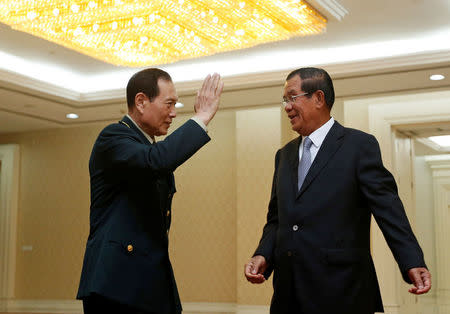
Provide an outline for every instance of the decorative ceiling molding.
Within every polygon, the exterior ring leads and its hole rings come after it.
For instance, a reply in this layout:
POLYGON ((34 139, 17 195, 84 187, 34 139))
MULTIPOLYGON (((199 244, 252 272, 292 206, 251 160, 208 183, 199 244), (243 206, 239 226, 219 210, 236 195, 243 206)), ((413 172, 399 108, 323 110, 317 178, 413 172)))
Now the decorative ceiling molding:
POLYGON ((33 93, 33 91, 37 91, 41 93, 45 94, 49 96, 59 96, 63 99, 76 102, 80 101, 81 97, 81 94, 72 90, 44 82, 27 76, 22 74, 12 72, 4 69, 0 69, 0 88, 5 88, 15 90, 24 90, 24 89, 28 92, 33 93))
POLYGON ((442 147, 432 141, 427 138, 415 137, 416 140, 421 143, 438 152, 450 152, 450 148, 446 147, 442 147))
MULTIPOLYGON (((47 95, 36 90, 32 93, 26 92, 26 89, 16 85, 15 89, 0 88, 0 134, 66 127, 73 127, 98 123, 102 124, 119 119, 126 113, 126 102, 123 89, 89 94, 83 94, 80 101, 75 102, 62 99, 58 101, 53 100, 57 96, 47 95), (76 113, 81 118, 74 120, 66 119, 67 113, 76 113), (109 98, 93 102, 85 101, 94 99, 109 98)), ((449 80, 437 81, 428 80, 430 73, 438 72, 450 77, 450 61, 445 64, 416 65, 412 67, 392 68, 370 72, 332 72, 337 68, 325 67, 333 77, 338 98, 345 98, 364 97, 370 95, 402 94, 413 93, 417 94, 433 91, 446 91, 450 89, 449 80)), ((275 72, 225 78, 226 89, 223 94, 221 104, 221 110, 270 106, 279 104, 282 93, 283 83, 288 71, 275 72)), ((185 104, 184 108, 177 109, 178 114, 189 114, 193 112, 192 105, 195 101, 196 90, 201 85, 200 81, 176 83, 181 102, 185 104)))
MULTIPOLYGON (((43 95, 50 99, 63 102, 73 107, 87 107, 95 105, 107 104, 121 102, 125 101, 125 88, 84 93, 80 93, 31 78, 27 77, 23 75, 0 69, 0 88, 5 88, 18 91, 26 90, 30 94, 36 94, 43 95)), ((416 54, 396 57, 344 63, 315 65, 324 68, 335 78, 340 78, 348 76, 363 75, 370 73, 380 73, 392 70, 407 69, 413 67, 425 67, 431 65, 450 64, 450 50, 416 54)), ((252 88, 256 86, 280 86, 289 72, 294 68, 280 71, 231 76, 224 78, 227 90, 240 90, 252 88)), ((175 82, 178 94, 183 96, 194 95, 201 84, 201 81, 186 81, 184 82, 175 82)))
POLYGON ((425 160, 430 167, 434 172, 433 174, 437 177, 439 170, 450 170, 450 154, 446 154, 444 155, 435 155, 425 156, 425 160))
POLYGON ((346 15, 349 13, 348 10, 336 1, 334 0, 310 0, 309 3, 323 14, 326 16, 333 16, 336 20, 341 21, 344 17, 346 15))

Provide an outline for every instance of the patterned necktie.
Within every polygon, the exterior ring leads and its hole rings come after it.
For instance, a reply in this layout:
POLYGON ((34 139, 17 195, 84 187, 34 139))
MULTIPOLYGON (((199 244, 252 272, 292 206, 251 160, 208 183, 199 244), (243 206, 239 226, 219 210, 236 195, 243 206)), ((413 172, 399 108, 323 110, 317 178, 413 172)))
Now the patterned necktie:
POLYGON ((312 144, 312 142, 310 138, 309 137, 305 137, 303 143, 303 149, 301 161, 300 161, 298 169, 298 190, 300 190, 306 176, 311 165, 311 155, 310 148, 312 144))

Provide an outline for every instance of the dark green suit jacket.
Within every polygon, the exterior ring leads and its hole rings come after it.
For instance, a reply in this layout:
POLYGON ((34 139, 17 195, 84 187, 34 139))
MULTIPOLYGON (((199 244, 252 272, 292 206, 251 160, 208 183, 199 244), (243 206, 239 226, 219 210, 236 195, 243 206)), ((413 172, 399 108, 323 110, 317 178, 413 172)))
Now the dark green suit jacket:
POLYGON ((171 203, 175 188, 173 171, 210 140, 209 136, 195 121, 189 120, 165 139, 152 145, 127 116, 118 123, 112 124, 101 131, 94 145, 89 162, 91 188, 90 231, 87 243, 77 298, 82 299, 94 293, 144 311, 164 314, 181 312, 181 305, 168 253, 168 235, 171 219, 171 203))

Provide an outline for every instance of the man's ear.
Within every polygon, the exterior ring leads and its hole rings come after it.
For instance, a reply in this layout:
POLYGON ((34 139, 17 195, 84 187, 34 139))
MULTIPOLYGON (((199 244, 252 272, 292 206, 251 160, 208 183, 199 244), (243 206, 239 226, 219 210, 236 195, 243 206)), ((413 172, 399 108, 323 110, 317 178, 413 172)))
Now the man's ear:
POLYGON ((316 98, 316 106, 319 108, 326 106, 327 106, 326 104, 324 92, 321 90, 317 90, 314 94, 314 95, 316 98))
POLYGON ((144 104, 147 99, 146 95, 144 93, 140 92, 135 95, 135 106, 136 110, 142 114, 144 110, 144 104))

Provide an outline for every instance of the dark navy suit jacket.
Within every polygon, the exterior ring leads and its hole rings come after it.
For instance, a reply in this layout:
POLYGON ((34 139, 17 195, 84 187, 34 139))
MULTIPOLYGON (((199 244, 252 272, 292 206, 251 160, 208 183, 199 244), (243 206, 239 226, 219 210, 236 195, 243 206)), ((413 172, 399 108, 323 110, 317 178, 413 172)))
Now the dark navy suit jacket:
POLYGON ((370 251, 370 228, 371 214, 375 218, 398 264, 404 279, 408 282, 407 270, 414 267, 425 267, 422 251, 413 233, 398 195, 394 177, 383 167, 379 146, 374 136, 350 128, 346 128, 335 122, 326 137, 313 162, 300 191, 297 186, 298 153, 301 137, 290 142, 277 152, 271 197, 266 223, 261 240, 254 255, 264 255, 269 265, 266 277, 274 270, 273 286, 272 313, 324 314, 328 313, 363 314, 383 310, 379 287, 370 251), (286 309, 289 303, 286 297, 297 298, 299 309, 286 309))
POLYGON ((206 132, 193 120, 189 120, 165 139, 152 145, 127 116, 118 123, 109 125, 99 135, 94 145, 89 162, 91 185, 90 227, 77 299, 82 299, 94 293, 118 302, 149 312, 161 314, 181 312, 181 306, 168 252, 168 235, 171 219, 171 203, 175 188, 173 171, 210 140, 206 132))

